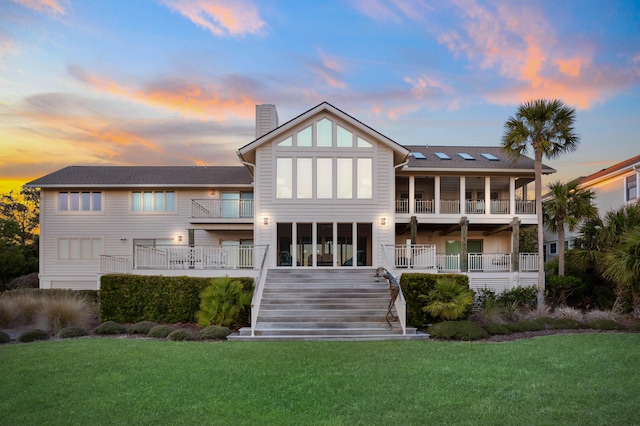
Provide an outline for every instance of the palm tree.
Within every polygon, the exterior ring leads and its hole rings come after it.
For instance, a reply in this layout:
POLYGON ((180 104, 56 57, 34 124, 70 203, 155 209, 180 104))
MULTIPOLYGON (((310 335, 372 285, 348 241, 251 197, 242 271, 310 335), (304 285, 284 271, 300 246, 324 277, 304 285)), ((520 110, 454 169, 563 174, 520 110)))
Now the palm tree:
POLYGON ((589 219, 597 216, 597 208, 591 204, 594 195, 593 191, 582 189, 578 187, 578 181, 573 181, 566 183, 562 183, 557 181, 548 185, 551 198, 547 201, 543 203, 543 219, 546 229, 553 233, 557 234, 559 247, 558 258, 558 276, 564 276, 565 256, 565 226, 571 232, 575 231, 583 219, 589 219))
POLYGON ((533 151, 535 163, 535 190, 536 210, 538 221, 538 251, 539 255, 538 268, 538 308, 541 309, 544 305, 544 262, 543 243, 542 186, 542 158, 555 158, 566 152, 574 151, 579 143, 579 138, 574 130, 575 114, 575 109, 569 107, 559 100, 538 99, 520 105, 515 115, 509 118, 504 127, 504 133, 502 139, 502 149, 515 160, 530 149, 533 151))
POLYGON ((603 263, 603 276, 615 282, 617 286, 618 304, 622 303, 621 299, 631 293, 633 311, 636 316, 640 315, 640 228, 634 228, 630 232, 623 236, 619 244, 611 251, 604 256, 603 263))

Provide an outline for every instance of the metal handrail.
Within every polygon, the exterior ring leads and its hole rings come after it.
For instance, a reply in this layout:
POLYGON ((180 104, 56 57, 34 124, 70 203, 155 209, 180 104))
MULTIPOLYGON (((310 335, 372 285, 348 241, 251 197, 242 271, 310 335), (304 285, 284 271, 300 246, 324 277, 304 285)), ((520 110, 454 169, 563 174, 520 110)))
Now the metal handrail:
POLYGON ((266 245, 260 267, 251 303, 251 337, 255 336, 255 329, 257 322, 258 314, 260 309, 261 303, 264 287, 264 282, 266 281, 265 266, 266 261, 268 256, 269 245, 266 245))

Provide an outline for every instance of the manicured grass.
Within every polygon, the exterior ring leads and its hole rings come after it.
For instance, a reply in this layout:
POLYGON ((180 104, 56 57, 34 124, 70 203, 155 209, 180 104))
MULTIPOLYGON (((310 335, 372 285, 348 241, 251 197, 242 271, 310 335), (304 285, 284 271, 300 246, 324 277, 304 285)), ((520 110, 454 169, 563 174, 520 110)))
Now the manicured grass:
POLYGON ((505 343, 399 342, 232 342, 216 343, 100 338, 54 341, 0 346, 0 425, 59 425, 256 424, 394 425, 399 424, 500 424, 521 425, 590 424, 627 425, 640 423, 640 334, 578 334, 544 337, 505 343))

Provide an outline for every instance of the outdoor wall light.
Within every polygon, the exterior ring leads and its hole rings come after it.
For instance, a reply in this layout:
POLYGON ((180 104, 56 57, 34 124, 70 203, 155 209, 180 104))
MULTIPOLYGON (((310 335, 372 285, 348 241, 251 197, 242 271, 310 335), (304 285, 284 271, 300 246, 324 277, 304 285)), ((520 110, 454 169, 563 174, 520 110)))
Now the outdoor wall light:
POLYGON ((382 226, 386 226, 387 222, 387 218, 385 217, 381 217, 380 220, 380 225, 382 226))
POLYGON ((120 238, 120 241, 123 242, 127 241, 127 238, 120 238))
POLYGON ((178 242, 182 242, 183 238, 182 239, 182 235, 178 235, 178 242))
POLYGON ((263 217, 263 225, 269 225, 269 217, 263 217))

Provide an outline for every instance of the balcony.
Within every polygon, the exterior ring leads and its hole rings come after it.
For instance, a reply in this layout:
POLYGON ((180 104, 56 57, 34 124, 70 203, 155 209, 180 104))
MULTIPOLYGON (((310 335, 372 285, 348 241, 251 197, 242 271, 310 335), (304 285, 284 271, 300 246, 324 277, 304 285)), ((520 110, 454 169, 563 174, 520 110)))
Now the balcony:
POLYGON ((193 199, 191 202, 191 219, 203 220, 201 219, 212 220, 222 222, 229 220, 239 222, 252 222, 254 217, 254 199, 232 199, 228 200, 222 199, 193 199))
MULTIPOLYGON (((506 215, 510 214, 510 200, 506 199, 491 199, 489 202, 489 207, 488 211, 485 199, 468 199, 464 200, 465 214, 475 215, 479 214, 506 215)), ((412 213, 410 207, 411 200, 403 198, 395 200, 395 212, 399 214, 436 214, 436 200, 428 200, 418 199, 414 200, 414 208, 412 213)), ((461 214, 460 207, 460 200, 456 199, 441 199, 439 205, 439 214, 461 214)), ((536 215, 535 200, 515 200, 515 215, 536 215)))

